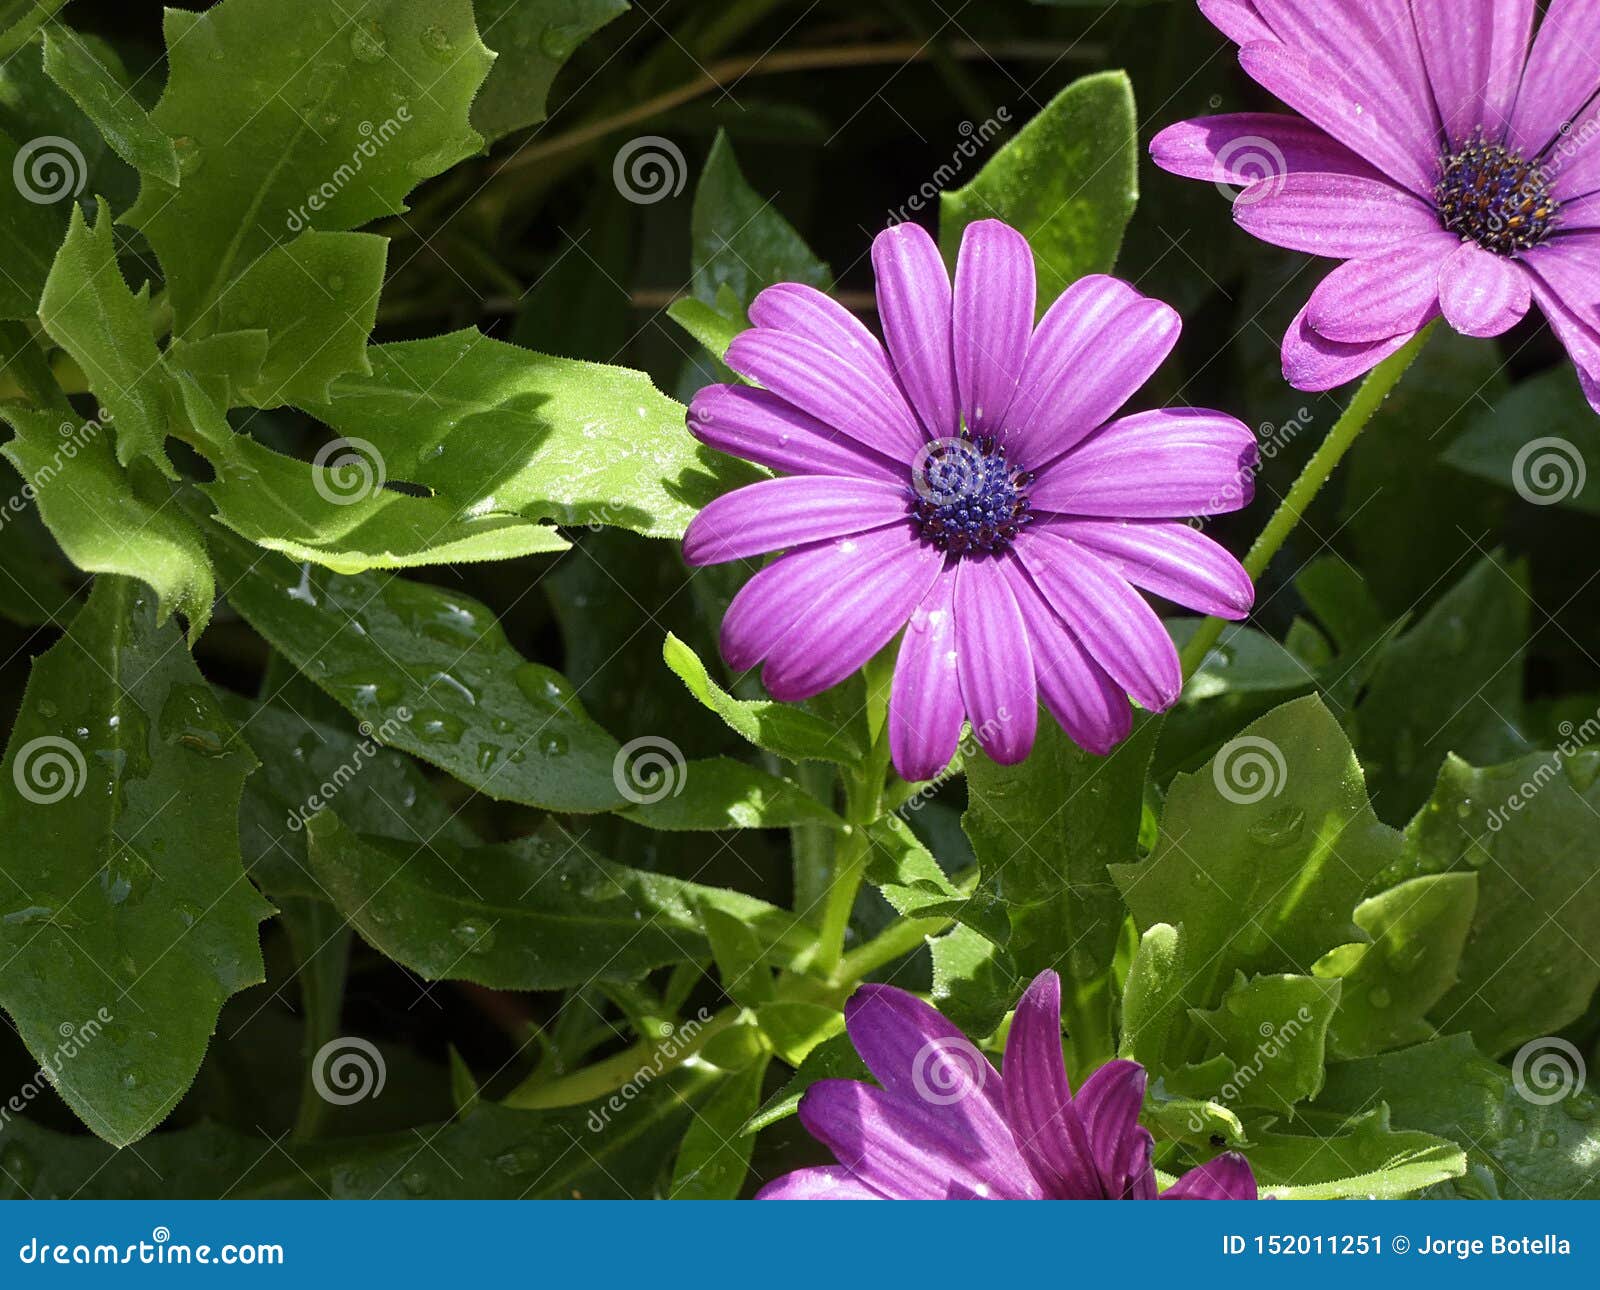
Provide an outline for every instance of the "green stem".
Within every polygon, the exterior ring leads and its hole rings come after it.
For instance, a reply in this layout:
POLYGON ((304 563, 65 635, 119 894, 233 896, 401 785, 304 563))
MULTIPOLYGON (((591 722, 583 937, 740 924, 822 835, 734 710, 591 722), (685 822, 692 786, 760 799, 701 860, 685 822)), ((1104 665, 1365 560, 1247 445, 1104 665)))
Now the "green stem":
POLYGON ((869 852, 869 843, 863 823, 855 822, 840 837, 836 848, 833 881, 829 887, 818 933, 813 965, 818 973, 830 980, 836 979, 843 957, 843 949, 850 918, 865 871, 869 852))
POLYGON ((646 1073, 654 1079, 682 1065, 696 1055, 712 1037, 736 1023, 743 1009, 735 1006, 722 1011, 703 1024, 687 1040, 680 1037, 688 1022, 667 1039, 643 1041, 611 1057, 562 1077, 542 1083, 525 1082, 504 1098, 504 1105, 520 1109, 542 1109, 582 1104, 620 1090, 646 1073))
MULTIPOLYGON (((1307 511, 1314 499, 1422 349, 1436 324, 1431 324, 1370 373, 1321 446, 1308 463, 1242 562, 1252 580, 1258 579, 1307 511)), ((1181 661, 1184 677, 1192 677, 1218 640, 1225 626, 1223 619, 1206 617, 1182 652, 1181 661)))

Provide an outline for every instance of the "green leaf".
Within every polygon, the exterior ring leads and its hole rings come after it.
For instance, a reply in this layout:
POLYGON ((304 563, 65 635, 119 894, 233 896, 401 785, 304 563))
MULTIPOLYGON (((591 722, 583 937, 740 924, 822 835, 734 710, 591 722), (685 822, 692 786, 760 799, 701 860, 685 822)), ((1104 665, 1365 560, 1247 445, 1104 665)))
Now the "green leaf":
POLYGON ((372 234, 310 231, 272 248, 252 263, 229 287, 216 306, 217 333, 266 331, 269 344, 257 365, 253 353, 248 355, 249 367, 236 373, 239 393, 252 406, 265 408, 327 400, 330 381, 347 373, 370 374, 366 345, 374 323, 385 271, 388 240, 372 234))
POLYGON ((413 760, 379 744, 371 727, 360 731, 343 723, 331 724, 287 691, 279 691, 269 703, 256 704, 230 695, 223 704, 262 764, 247 783, 239 817, 241 849, 250 875, 276 903, 289 896, 329 899, 309 868, 305 823, 321 809, 332 809, 349 829, 362 834, 414 842, 420 836, 440 845, 473 846, 479 839, 454 810, 441 801, 413 760))
POLYGON ((172 139, 156 125, 132 93, 127 75, 111 48, 97 42, 93 45, 78 33, 58 24, 45 29, 43 44, 43 66, 49 77, 67 93, 97 127, 104 138, 123 160, 176 186, 180 178, 177 156, 172 139))
POLYGON ((1463 472, 1513 491, 1535 507, 1557 505, 1594 515, 1600 513, 1600 428, 1569 364, 1564 363, 1516 385, 1476 415, 1466 431, 1447 448, 1442 459, 1463 472))
POLYGON ((540 355, 469 331, 370 348, 371 375, 347 375, 334 381, 329 402, 305 406, 343 437, 371 442, 387 465, 389 476, 426 488, 465 511, 481 508, 572 524, 603 524, 631 529, 647 536, 679 538, 698 509, 723 491, 760 477, 759 472, 698 444, 686 430, 684 408, 655 389, 646 375, 628 369, 540 355))
MULTIPOLYGON (((1426 1132, 1465 1146, 1472 1162, 1488 1165, 1506 1199, 1600 1199, 1600 1177, 1594 1170, 1600 1147, 1600 1100, 1584 1088, 1569 1062, 1560 1087, 1529 1082, 1520 1093, 1512 1072, 1482 1056, 1467 1035, 1455 1035, 1396 1052, 1333 1066, 1318 1106, 1355 1113, 1386 1101, 1396 1125, 1426 1132), (1534 1091, 1537 1100, 1523 1096, 1534 1091)), ((1554 1051, 1542 1055, 1565 1061, 1554 1051)))
POLYGON ((0 406, 0 413, 18 432, 1 450, 34 489, 41 516, 69 559, 83 571, 140 578, 157 593, 159 622, 176 610, 188 620, 190 642, 198 638, 209 621, 215 592, 212 569, 201 534, 171 500, 170 490, 152 467, 137 461, 130 472, 119 468, 109 439, 98 422, 83 423, 56 412, 0 406))
POLYGON ((780 1058, 793 1067, 801 1067, 818 1047, 842 1033, 845 1023, 843 1013, 836 1007, 796 1000, 776 1000, 758 1004, 756 1011, 758 1024, 780 1058))
POLYGON ((1460 961, 1459 980, 1432 1011, 1431 1019, 1446 1030, 1469 1030, 1483 1051, 1496 1056, 1532 1039, 1552 1034, 1584 1013, 1600 980, 1600 969, 1590 949, 1600 938, 1600 887, 1595 882, 1595 818, 1600 806, 1600 751, 1539 752, 1505 765, 1478 770, 1457 757, 1448 758, 1433 796, 1407 829, 1405 857, 1396 870, 1401 874, 1451 873, 1477 876, 1477 907, 1460 961))
POLYGON ((1466 1173, 1466 1155, 1455 1143, 1427 1133, 1391 1128, 1389 1107, 1382 1103, 1315 1137, 1264 1131, 1254 1137, 1247 1153, 1264 1195, 1285 1199, 1314 1200, 1345 1199, 1389 1199, 1412 1196, 1436 1184, 1466 1173))
MULTIPOLYGON (((26 186, 14 181, 0 183, 0 236, 7 250, 6 272, 0 275, 0 320, 32 319, 66 225, 71 196, 86 182, 82 155, 56 144, 52 136, 31 139, 20 145, 7 134, 0 131, 0 174, 10 177, 20 173, 29 178, 26 186)), ((19 63, 25 55, 19 54, 14 57, 19 63)))
POLYGON ((961 823, 979 860, 981 893, 1005 905, 1012 928, 1006 947, 1023 982, 1046 968, 1060 969, 1067 1025, 1081 1063, 1095 1066, 1112 1054, 1112 964, 1127 912, 1107 867, 1136 860, 1146 772, 1159 722, 1146 720, 1107 758, 1077 748, 1052 719, 1043 716, 1030 758, 1017 766, 1003 767, 978 757, 967 768, 969 805, 961 823))
POLYGON ((625 755, 637 745, 644 752, 618 758, 618 780, 630 785, 622 793, 636 804, 621 812, 626 819, 657 831, 713 831, 754 828, 778 828, 812 823, 842 829, 844 821, 791 780, 778 777, 726 757, 678 763, 675 770, 658 767, 649 761, 650 748, 677 750, 668 743, 646 737, 622 748, 625 755))
POLYGON ((148 457, 170 478, 177 478, 163 447, 169 428, 172 392, 152 334, 146 297, 131 292, 118 266, 111 213, 103 200, 98 201, 96 223, 91 229, 79 207, 74 206, 67 235, 55 258, 38 305, 39 318, 47 334, 74 358, 115 429, 118 461, 125 466, 136 457, 148 457))
POLYGON ((967 894, 948 879, 936 859, 901 818, 890 814, 866 826, 869 845, 866 876, 893 909, 903 917, 927 918, 948 917, 963 922, 997 944, 1006 945, 1012 931, 1007 903, 986 892, 967 894))
POLYGON ((243 331, 218 333, 198 339, 174 338, 169 344, 165 355, 169 369, 187 375, 199 384, 213 403, 224 409, 246 403, 243 388, 258 383, 271 339, 265 330, 252 329, 243 331))
POLYGON ((1241 972, 1214 1011, 1191 1009, 1191 1015, 1205 1041, 1205 1060, 1174 1073, 1172 1088, 1196 1098, 1220 1093, 1216 1100, 1231 1106, 1264 1108, 1289 1115, 1297 1103, 1315 1097, 1324 1082, 1327 1031, 1340 997, 1341 982, 1296 975, 1262 975, 1247 979, 1241 972))
POLYGON ((667 307, 667 314, 718 360, 722 360, 735 337, 746 328, 746 322, 726 315, 713 306, 693 297, 685 297, 674 301, 667 307))
POLYGON ((1528 635, 1530 603, 1525 562, 1503 563, 1497 552, 1484 557, 1408 632, 1387 649, 1355 714, 1354 739, 1370 779, 1375 807, 1386 821, 1402 823, 1426 801, 1446 755, 1452 752, 1482 765, 1506 760, 1530 749, 1520 728, 1523 654, 1528 635))
MULTIPOLYGON (((1330 949, 1366 939, 1351 914, 1378 876, 1400 859, 1401 836, 1378 821, 1369 804, 1361 769, 1340 726, 1315 696, 1286 703, 1249 727, 1198 773, 1177 775, 1168 793, 1155 852, 1141 864, 1112 865, 1112 873, 1141 932, 1159 923, 1181 926, 1186 978, 1183 998, 1190 1007, 1215 1007, 1235 975, 1306 974, 1330 949)), ((1204 1048, 1193 1024, 1182 1024, 1173 1038, 1174 1060, 1197 1060, 1204 1048)))
POLYGON ((165 271, 177 335, 201 335, 222 329, 213 310, 231 284, 260 256, 305 227, 340 232, 404 210, 403 197, 417 184, 478 151, 483 141, 468 121, 469 107, 493 60, 478 38, 469 0, 356 0, 333 6, 314 0, 224 0, 202 14, 168 9, 164 21, 170 79, 151 119, 177 142, 182 176, 179 186, 145 171, 139 201, 126 218, 147 236, 165 271))
POLYGON ((0 932, 0 949, 9 965, 0 983, 0 997, 35 1059, 58 1071, 54 1084, 78 1116, 99 1136, 119 1146, 139 1140, 165 1118, 194 1078, 224 1000, 264 977, 257 925, 272 912, 245 878, 234 828, 243 782, 257 762, 231 728, 174 629, 158 627, 151 597, 130 580, 103 576, 63 639, 35 663, 0 776, 0 829, 8 891, 0 932), (67 1024, 85 1029, 96 1027, 64 1067, 57 1056, 67 1024))
POLYGON ((549 822, 534 836, 498 845, 460 848, 436 839, 424 842, 357 836, 327 810, 309 822, 310 862, 321 887, 371 946, 428 979, 459 979, 506 990, 562 989, 595 981, 630 982, 661 965, 710 957, 699 910, 710 907, 747 923, 768 945, 784 947, 774 957, 787 965, 806 942, 787 913, 749 896, 624 867, 597 856, 578 838, 549 822))
POLYGON ((773 999, 774 985, 767 959, 771 946, 744 920, 712 905, 701 910, 702 925, 715 959, 722 988, 733 1000, 747 1007, 754 1007, 773 999))
POLYGON ((943 935, 928 940, 933 966, 932 997, 933 1004, 964 1032, 975 1037, 991 1035, 1019 999, 1025 983, 1011 954, 969 926, 958 925, 943 935))
POLYGON ((1105 72, 1085 77, 1066 87, 990 160, 968 186, 941 194, 940 241, 946 258, 953 263, 966 225, 988 217, 1003 220, 1028 238, 1035 257, 1041 313, 1070 284, 1086 274, 1111 272, 1138 197, 1136 117, 1131 83, 1123 72, 1105 72))
POLYGON ((675 1164, 668 1197, 677 1200, 735 1200, 744 1184, 756 1138, 740 1132, 759 1104, 767 1063, 763 1058, 730 1075, 704 1105, 685 1134, 675 1164))
POLYGON ((479 26, 487 43, 496 53, 495 63, 472 105, 471 124, 491 143, 507 134, 546 120, 549 90, 560 69, 584 40, 630 9, 626 0, 475 0, 479 26))
POLYGON ((513 1110, 485 1100, 457 1121, 372 1137, 277 1143, 209 1123, 153 1137, 135 1152, 116 1153, 91 1138, 55 1133, 18 1116, 0 1128, 0 1149, 8 1165, 0 1174, 0 1195, 92 1199, 184 1199, 203 1194, 241 1199, 650 1199, 688 1124, 724 1079, 718 1071, 685 1067, 652 1082, 626 1103, 618 1096, 590 1105, 544 1111, 513 1110))
POLYGON ((216 519, 258 546, 343 573, 506 559, 567 549, 568 545, 553 528, 512 515, 488 514, 462 518, 454 506, 438 498, 419 498, 383 488, 384 463, 354 442, 340 442, 309 466, 240 435, 227 464, 219 467, 217 482, 201 488, 216 506, 216 519))
POLYGON ((700 703, 720 716, 730 728, 755 746, 793 761, 820 760, 848 766, 858 764, 866 754, 850 733, 795 705, 768 701, 736 699, 715 683, 699 656, 689 646, 669 632, 662 648, 666 663, 700 703))
POLYGON ((377 574, 343 577, 268 555, 219 529, 212 549, 227 581, 229 603, 296 668, 390 744, 437 766, 490 797, 561 811, 584 812, 613 809, 624 802, 612 775, 617 741, 590 721, 561 675, 519 656, 490 611, 474 600, 415 582, 377 574))
POLYGON ((816 1045, 805 1058, 790 1081, 766 1102, 744 1127, 744 1133, 753 1134, 794 1114, 804 1091, 821 1079, 851 1079, 870 1082, 871 1076, 846 1034, 839 1034, 816 1045))
POLYGON ((691 219, 691 288, 695 297, 721 312, 726 290, 745 310, 763 288, 782 282, 801 282, 827 291, 833 281, 827 265, 815 257, 790 223, 745 181, 725 132, 719 130, 697 185, 691 219))
POLYGON ((1369 943, 1337 947, 1315 965, 1314 974, 1343 981, 1340 1005, 1329 1036, 1331 1053, 1340 1058, 1356 1058, 1431 1039, 1436 1031, 1423 1019, 1456 982, 1459 964, 1477 904, 1478 880, 1474 872, 1427 876, 1404 882, 1363 902, 1355 909, 1355 921, 1371 938, 1369 943))

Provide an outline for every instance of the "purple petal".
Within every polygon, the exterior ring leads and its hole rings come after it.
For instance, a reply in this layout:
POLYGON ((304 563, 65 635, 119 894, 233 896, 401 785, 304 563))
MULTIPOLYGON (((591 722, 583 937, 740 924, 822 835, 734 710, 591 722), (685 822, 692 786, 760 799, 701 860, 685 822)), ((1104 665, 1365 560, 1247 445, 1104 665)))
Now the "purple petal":
POLYGON ((1337 65, 1322 56, 1276 43, 1262 42, 1245 45, 1238 56, 1245 71, 1262 86, 1420 198, 1429 198, 1437 175, 1437 140, 1433 141, 1432 154, 1421 154, 1410 137, 1415 127, 1408 109, 1400 106, 1405 95, 1394 91, 1374 97, 1353 95, 1337 65))
POLYGON ((755 1200, 883 1200, 884 1196, 856 1179, 849 1171, 839 1166, 824 1166, 798 1170, 782 1176, 765 1185, 756 1195, 755 1200))
POLYGON ((1244 507, 1253 495, 1254 467, 1258 453, 1255 437, 1244 424, 1219 412, 1189 409, 1142 412, 1107 424, 1041 474, 1028 493, 1035 511, 1114 518, 1177 518, 1224 513, 1244 507))
POLYGON ((1006 566, 1011 585, 1028 622, 1038 690, 1045 705, 1073 743, 1097 755, 1106 755, 1131 732, 1132 711, 1127 694, 1094 659, 1046 599, 1020 564, 1012 561, 1006 566))
POLYGON ((1575 274, 1565 258, 1548 246, 1529 256, 1527 261, 1534 272, 1533 293, 1542 311, 1574 362, 1585 395, 1596 411, 1600 413, 1600 325, 1595 320, 1600 312, 1595 305, 1596 290, 1592 276, 1585 282, 1581 267, 1575 274))
MULTIPOLYGON (((1257 0, 1257 7, 1283 44, 1302 51, 1319 60, 1337 81, 1329 81, 1347 101, 1360 106, 1360 118, 1429 172, 1437 159, 1440 141, 1439 122, 1411 12, 1411 0, 1363 0, 1357 4, 1330 4, 1325 0, 1257 0)), ((1358 147, 1364 156, 1375 156, 1358 147)))
POLYGON ((885 481, 834 476, 808 475, 760 481, 719 497, 703 508, 690 524, 683 543, 684 560, 693 567, 711 565, 857 533, 898 520, 905 512, 905 489, 885 481))
POLYGON ((1503 138, 1523 73, 1536 7, 1535 0, 1494 0, 1490 3, 1464 3, 1460 0, 1412 0, 1418 35, 1448 143, 1461 145, 1479 125, 1490 139, 1503 138))
POLYGON ((1208 20, 1236 44, 1242 45, 1256 41, 1277 39, 1275 34, 1249 0, 1199 0, 1199 7, 1208 20))
POLYGON ((884 374, 874 375, 839 358, 828 349, 807 337, 757 326, 741 333, 731 342, 725 360, 730 368, 781 396, 801 410, 893 458, 909 461, 926 441, 920 427, 896 385, 884 374))
MULTIPOLYGON (((1151 1169, 1149 1136, 1138 1124, 1147 1082, 1146 1070, 1136 1062, 1118 1059, 1106 1064, 1088 1078, 1079 1091, 1076 1106, 1086 1129, 1094 1160, 1107 1194, 1113 1199, 1129 1197, 1130 1192, 1143 1186, 1151 1169)), ((1148 1180, 1153 1190, 1153 1174, 1148 1180)))
POLYGON ((953 313, 954 360, 963 416, 972 434, 997 434, 1003 424, 1028 354, 1036 303, 1035 272, 1031 249, 1023 235, 997 219, 972 222, 965 230, 956 268, 953 313))
POLYGON ((1136 587, 1202 613, 1234 620, 1246 618, 1255 598, 1251 579, 1237 559, 1223 547, 1185 523, 1169 521, 1126 521, 1050 519, 1043 526, 1091 550, 1136 587))
POLYGON ((879 313, 895 372, 930 439, 953 437, 959 433, 959 407, 952 338, 953 295, 949 276, 934 240, 918 225, 903 222, 879 233, 871 244, 879 313))
POLYGON ((908 1100, 856 1081, 824 1080, 811 1085, 802 1096, 798 1113, 805 1128, 832 1151, 841 1165, 865 1185, 892 1199, 943 1199, 954 1190, 971 1195, 1011 1199, 1040 1198, 1040 1189, 1025 1168, 1019 1177, 1015 1172, 1016 1152, 998 1158, 986 1156, 944 1108, 915 1099, 908 1100))
POLYGON ((1586 105, 1600 86, 1600 62, 1595 55, 1595 34, 1600 28, 1600 0, 1550 0, 1529 54, 1507 136, 1508 144, 1528 157, 1539 154, 1586 105))
POLYGON ((1544 155, 1543 159, 1552 176, 1551 192, 1559 201, 1568 202, 1600 190, 1600 97, 1584 108, 1572 124, 1544 155))
POLYGON ((894 524, 872 532, 799 548, 759 571, 735 595, 723 619, 719 641, 724 658, 733 670, 744 672, 768 656, 817 601, 830 594, 861 565, 871 563, 905 547, 914 537, 906 526, 894 524))
MULTIPOLYGON (((819 601, 814 602, 768 654, 762 680, 773 697, 788 703, 808 698, 844 680, 892 640, 924 598, 938 574, 944 558, 941 552, 917 539, 909 524, 893 527, 894 545, 882 554, 871 554, 868 541, 885 531, 862 535, 861 548, 841 567, 839 580, 819 601)), ((857 541, 846 538, 841 546, 857 541)))
POLYGON ((1007 416, 1006 440, 1014 461, 1036 471, 1075 445, 1112 416, 1150 377, 1168 356, 1182 328, 1181 318, 1169 305, 1147 298, 1116 278, 1093 275, 1076 281, 1054 303, 1036 330, 1020 383, 1007 416))
POLYGON ((1457 248, 1440 269, 1440 306, 1447 321, 1458 331, 1468 336, 1487 337, 1500 335, 1521 320, 1531 306, 1531 283, 1528 273, 1515 262, 1468 241, 1457 248))
POLYGON ((1019 542, 1016 551, 1045 598, 1076 634, 1098 664, 1142 706, 1151 711, 1164 711, 1176 700, 1183 683, 1176 649, 1156 614, 1139 594, 1104 561, 1046 528, 1029 529, 1026 543, 1019 542))
POLYGON ((1345 174, 1299 173, 1261 180, 1240 194, 1233 207, 1234 220, 1244 229, 1264 241, 1294 250, 1336 258, 1366 258, 1441 230, 1434 208, 1386 181, 1345 174))
POLYGON ((888 716, 891 752, 896 771, 909 783, 932 779, 949 764, 959 743, 964 713, 958 680, 954 604, 955 570, 944 569, 909 621, 897 657, 888 716))
POLYGON ((1299 172, 1346 174, 1381 180, 1381 174, 1344 145, 1331 138, 1324 130, 1299 116, 1265 113, 1240 113, 1182 121, 1161 131, 1150 143, 1150 156, 1160 168, 1185 177, 1244 188, 1261 180, 1299 172))
POLYGON ((1006 1112, 1017 1143, 1033 1172, 1053 1199, 1100 1199, 1103 1193, 1086 1132, 1073 1105, 1061 1047, 1060 979, 1055 972, 1047 970, 1034 979, 1018 1002, 1007 1039, 1003 1063, 1006 1112))
POLYGON ((719 385, 706 386, 693 397, 688 414, 688 427, 696 438, 718 450, 789 474, 850 475, 888 480, 904 485, 909 477, 907 466, 875 451, 850 436, 800 411, 776 394, 748 386, 719 385))
POLYGON ((1383 254, 1367 259, 1348 261, 1329 274, 1311 295, 1306 312, 1307 323, 1322 336, 1344 343, 1368 343, 1419 331, 1439 310, 1439 268, 1460 244, 1458 239, 1440 230, 1383 254))
POLYGON ((1257 1182, 1247 1161, 1241 1154, 1229 1152, 1217 1157, 1206 1164, 1188 1171, 1159 1197, 1163 1200, 1254 1200, 1258 1198, 1257 1182))
POLYGON ((1567 201, 1561 207, 1559 215, 1559 228, 1562 234, 1600 230, 1600 192, 1592 192, 1567 201))
POLYGON ((1027 1174, 1006 1121, 1002 1079, 985 1056, 938 1011, 907 992, 891 986, 870 983, 859 988, 845 1006, 846 1024, 853 1045, 877 1081, 895 1098, 924 1107, 939 1120, 945 1131, 968 1140, 973 1153, 1001 1164, 1007 1173, 1019 1176, 1027 1174))
POLYGON ((892 371, 882 345, 864 324, 833 298, 811 286, 798 283, 779 283, 760 292, 748 309, 750 320, 757 326, 804 337, 813 341, 834 355, 877 379, 892 383, 892 371))
POLYGON ((1009 765, 1021 762, 1032 748, 1037 726, 1037 694, 1026 623, 1007 582, 1002 559, 966 559, 959 565, 956 578, 955 613, 960 694, 979 745, 997 764, 1009 765))
MULTIPOLYGON (((1284 378, 1296 388, 1307 391, 1324 391, 1343 385, 1364 375, 1411 340, 1415 333, 1405 333, 1379 341, 1350 344, 1328 339, 1311 327, 1307 320, 1309 304, 1291 323, 1284 341, 1282 354, 1284 378)), ((1438 315, 1435 309, 1430 314, 1428 322, 1438 315)))

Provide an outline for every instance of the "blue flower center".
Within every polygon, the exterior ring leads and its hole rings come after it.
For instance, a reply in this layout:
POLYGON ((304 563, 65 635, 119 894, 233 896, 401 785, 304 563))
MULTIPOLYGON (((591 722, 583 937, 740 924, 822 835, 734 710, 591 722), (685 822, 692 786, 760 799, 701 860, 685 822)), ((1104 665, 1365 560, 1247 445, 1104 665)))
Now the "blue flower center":
POLYGON ((991 436, 973 438, 964 432, 961 437, 936 440, 924 447, 913 464, 910 494, 911 515, 922 539, 956 556, 1001 552, 1009 547, 1019 532, 1032 518, 1025 489, 1034 476, 1009 464, 1004 450, 991 436))
POLYGON ((1502 144, 1489 142, 1480 129, 1457 151, 1441 158, 1441 175, 1434 189, 1435 204, 1445 229, 1473 241, 1492 253, 1507 256, 1541 245, 1550 235, 1560 207, 1550 193, 1550 174, 1544 165, 1527 160, 1521 153, 1502 144))

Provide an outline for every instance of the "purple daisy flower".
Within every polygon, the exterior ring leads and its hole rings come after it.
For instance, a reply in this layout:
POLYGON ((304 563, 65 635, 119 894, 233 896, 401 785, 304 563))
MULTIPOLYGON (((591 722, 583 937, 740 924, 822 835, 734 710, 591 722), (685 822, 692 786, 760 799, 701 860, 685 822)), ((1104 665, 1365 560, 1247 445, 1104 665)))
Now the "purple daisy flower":
POLYGON ((1035 326, 1035 268, 1028 242, 1007 224, 987 219, 966 228, 953 285, 931 237, 917 225, 901 224, 877 236, 872 252, 886 347, 837 302, 807 286, 783 283, 759 294, 725 361, 758 386, 710 386, 693 399, 689 429, 706 444, 784 473, 714 500, 693 521, 684 540, 685 559, 696 566, 787 552, 744 585, 724 618, 720 646, 730 666, 742 671, 764 661, 763 681, 776 699, 798 702, 847 679, 906 627, 893 678, 889 724, 893 763, 906 780, 930 779, 951 761, 967 717, 983 749, 999 763, 1017 763, 1032 749, 1040 698, 1078 745, 1105 754, 1132 726, 1128 697, 1156 712, 1173 704, 1183 684, 1175 647, 1138 587, 1205 613, 1241 619, 1253 601, 1253 586, 1237 560, 1182 519, 1238 509, 1251 498, 1257 445, 1247 426, 1219 412, 1176 410, 1114 416, 1169 354, 1181 327, 1175 311, 1109 276, 1086 277, 1069 288, 1035 326))
POLYGON ((1290 327, 1283 349, 1285 377, 1302 390, 1328 390, 1368 372, 1441 314, 1458 332, 1483 338, 1504 333, 1536 302, 1573 359, 1590 402, 1600 411, 1600 172, 1600 62, 1591 50, 1600 16, 1598 0, 1550 0, 1542 15, 1537 0, 1375 0, 1331 5, 1325 0, 1198 0, 1207 18, 1238 45, 1244 71, 1302 116, 1248 113, 1185 121, 1158 134, 1150 149, 1156 163, 1176 174, 1244 187, 1233 210, 1241 227, 1272 244, 1347 261, 1324 279, 1290 327))
MULTIPOLYGON (((884 985, 861 986, 846 1006, 847 1033, 880 1087, 844 1080, 822 1080, 807 1088, 798 1109, 804 1127, 835 1154, 838 1165, 797 1170, 763 1187, 759 1199, 1157 1199, 1151 1136, 1138 1122, 1146 1084, 1145 1070, 1135 1062, 1117 1059, 1098 1070, 1073 1094, 1066 1074, 1061 1045, 1060 980, 1048 969, 1032 982, 1017 1005, 1004 1052, 1003 1075, 939 1012, 905 991, 884 985)), ((1257 1186, 1248 1162, 1230 1152, 1184 1174, 1160 1199, 1257 1199, 1257 1186)))

